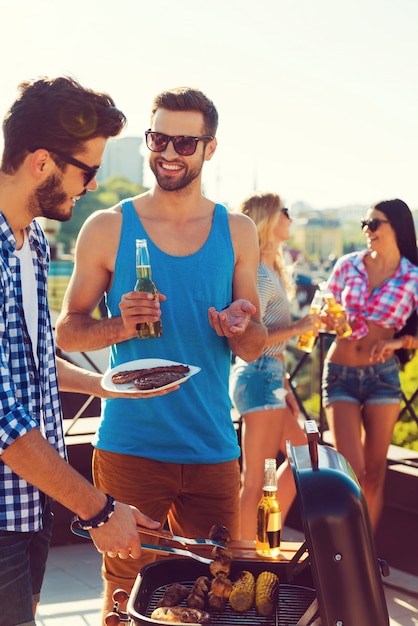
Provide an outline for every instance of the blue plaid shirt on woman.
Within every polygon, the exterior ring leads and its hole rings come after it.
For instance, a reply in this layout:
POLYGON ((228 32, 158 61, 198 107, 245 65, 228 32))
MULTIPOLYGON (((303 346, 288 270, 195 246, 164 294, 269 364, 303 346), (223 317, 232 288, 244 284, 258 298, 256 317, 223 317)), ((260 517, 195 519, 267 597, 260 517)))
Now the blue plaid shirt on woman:
MULTIPOLYGON (((35 428, 40 429, 47 440, 65 458, 65 453, 61 410, 56 371, 54 337, 49 313, 47 295, 47 275, 49 267, 49 246, 43 231, 37 222, 33 221, 27 230, 37 285, 37 301, 32 304, 38 307, 38 343, 36 347, 39 364, 38 368, 33 355, 33 349, 24 315, 20 263, 15 253, 16 240, 3 214, 0 212, 0 369, 1 374, 0 389, 0 455, 16 440, 35 428)), ((24 532, 41 530, 41 518, 42 510, 41 495, 38 489, 15 474, 0 458, 0 530, 24 532)))

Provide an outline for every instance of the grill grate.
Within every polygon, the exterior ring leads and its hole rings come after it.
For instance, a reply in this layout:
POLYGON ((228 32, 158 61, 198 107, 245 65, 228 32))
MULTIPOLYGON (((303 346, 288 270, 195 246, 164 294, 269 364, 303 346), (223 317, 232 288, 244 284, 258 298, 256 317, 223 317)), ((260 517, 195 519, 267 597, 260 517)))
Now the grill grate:
MULTIPOLYGON (((211 625, 218 626, 295 626, 305 612, 316 597, 316 591, 310 588, 301 586, 284 584, 280 584, 278 605, 276 609, 276 613, 269 617, 265 617, 258 614, 255 608, 243 613, 238 613, 232 610, 229 604, 223 613, 211 613, 211 625)), ((171 585, 167 584, 155 589, 150 597, 145 616, 149 618, 157 603, 162 597, 164 592, 171 585)), ((191 589, 195 581, 186 581, 180 583, 191 589)), ((143 622, 136 619, 134 624, 149 624, 149 622, 143 622)))

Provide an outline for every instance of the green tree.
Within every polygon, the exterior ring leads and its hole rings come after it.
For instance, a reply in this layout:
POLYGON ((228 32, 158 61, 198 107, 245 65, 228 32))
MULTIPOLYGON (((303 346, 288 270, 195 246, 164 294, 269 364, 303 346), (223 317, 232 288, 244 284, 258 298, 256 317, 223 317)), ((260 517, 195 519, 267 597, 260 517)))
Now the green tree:
MULTIPOLYGON (((408 410, 402 410, 405 405, 403 402, 401 407, 401 416, 395 426, 392 443, 407 448, 418 451, 418 427, 417 423, 408 410)), ((407 398, 411 398, 418 388, 418 351, 416 351, 413 359, 401 370, 400 374, 402 390, 407 398)), ((418 417, 418 397, 412 404, 413 409, 418 417)))
POLYGON ((64 244, 65 252, 70 252, 72 244, 76 239, 81 227, 88 217, 96 211, 106 209, 118 203, 121 199, 131 197, 147 191, 145 187, 131 183, 125 176, 115 176, 110 178, 105 182, 101 184, 96 192, 87 193, 77 201, 71 220, 61 223, 56 237, 57 241, 64 244))

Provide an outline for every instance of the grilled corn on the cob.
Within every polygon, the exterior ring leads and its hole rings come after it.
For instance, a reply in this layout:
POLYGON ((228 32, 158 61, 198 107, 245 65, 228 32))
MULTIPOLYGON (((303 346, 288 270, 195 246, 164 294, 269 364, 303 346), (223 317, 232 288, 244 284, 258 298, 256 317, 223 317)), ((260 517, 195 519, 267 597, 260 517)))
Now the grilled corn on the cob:
POLYGON ((267 571, 262 571, 257 578, 255 593, 256 608, 259 614, 263 616, 270 616, 273 612, 277 603, 277 599, 279 588, 279 579, 275 573, 267 571))
POLYGON ((236 611, 243 612, 251 608, 254 602, 255 588, 255 580, 253 574, 248 571, 244 570, 239 573, 237 580, 234 582, 232 590, 229 597, 229 601, 232 608, 236 611))

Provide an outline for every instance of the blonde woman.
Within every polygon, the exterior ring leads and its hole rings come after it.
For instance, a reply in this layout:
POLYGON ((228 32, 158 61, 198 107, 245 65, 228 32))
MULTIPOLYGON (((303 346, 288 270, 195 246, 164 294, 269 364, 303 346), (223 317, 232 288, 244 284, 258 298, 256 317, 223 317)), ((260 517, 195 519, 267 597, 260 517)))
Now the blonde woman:
MULTIPOLYGON (((294 323, 291 319, 290 300, 294 290, 282 259, 281 244, 289 239, 292 220, 279 195, 272 193, 255 193, 243 200, 240 211, 253 219, 256 225, 260 248, 260 261, 258 275, 258 283, 262 318, 268 333, 262 356, 255 361, 248 363, 237 357, 231 377, 231 393, 236 407, 242 418, 242 458, 243 464, 240 500, 241 508, 241 539, 254 540, 256 533, 256 515, 257 505, 262 492, 264 468, 264 458, 276 458, 279 451, 285 451, 285 443, 288 438, 294 446, 306 444, 305 435, 298 422, 298 406, 287 382, 284 355, 287 340, 312 330, 316 333, 316 325, 319 320, 318 316, 310 314, 294 323)), ((278 493, 284 521, 295 496, 295 485, 290 466, 285 461, 278 470, 278 493)))

